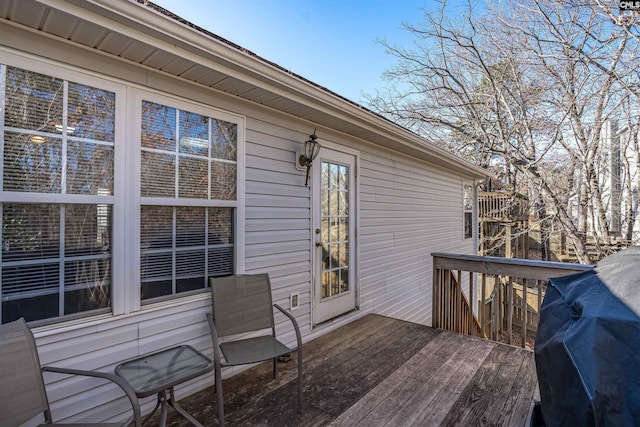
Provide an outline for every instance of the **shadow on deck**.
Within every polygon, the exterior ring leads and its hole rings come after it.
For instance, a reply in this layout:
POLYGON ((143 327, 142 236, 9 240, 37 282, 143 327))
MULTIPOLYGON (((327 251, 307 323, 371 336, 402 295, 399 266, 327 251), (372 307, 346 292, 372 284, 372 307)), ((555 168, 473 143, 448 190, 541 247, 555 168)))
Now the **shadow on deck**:
MULTIPOLYGON (((537 385, 533 355, 531 351, 377 315, 368 315, 304 345, 304 389, 305 409, 303 414, 297 414, 296 385, 296 359, 278 366, 278 379, 272 380, 270 361, 224 380, 226 420, 228 426, 320 426, 329 425, 336 426, 465 425, 488 425, 521 426, 526 425, 537 385)), ((215 388, 209 388, 180 401, 180 405, 206 426, 217 426, 215 388)), ((169 424, 176 426, 183 422, 170 409, 169 424)))

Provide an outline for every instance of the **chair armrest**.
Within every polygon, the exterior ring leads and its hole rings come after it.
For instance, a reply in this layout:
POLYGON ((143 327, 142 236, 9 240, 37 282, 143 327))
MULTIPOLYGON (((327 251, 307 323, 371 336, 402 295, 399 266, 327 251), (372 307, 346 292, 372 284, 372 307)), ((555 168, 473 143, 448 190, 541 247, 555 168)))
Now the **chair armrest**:
POLYGON ((294 316, 289 312, 284 309, 279 305, 278 304, 274 304, 272 305, 276 308, 291 320, 295 330, 297 341, 298 350, 302 350, 302 341, 299 326, 294 316))
POLYGON ((75 369, 47 366, 42 366, 42 372, 51 372, 65 374, 76 375, 99 378, 107 380, 112 382, 119 386, 122 389, 132 405, 134 415, 133 418, 134 425, 137 427, 141 427, 141 412, 139 402, 134 390, 124 379, 114 374, 94 371, 88 371, 75 369))
POLYGON ((221 363, 221 357, 220 342, 213 318, 212 313, 207 313, 206 315, 210 329, 212 338, 213 345, 214 363, 219 364, 221 363))

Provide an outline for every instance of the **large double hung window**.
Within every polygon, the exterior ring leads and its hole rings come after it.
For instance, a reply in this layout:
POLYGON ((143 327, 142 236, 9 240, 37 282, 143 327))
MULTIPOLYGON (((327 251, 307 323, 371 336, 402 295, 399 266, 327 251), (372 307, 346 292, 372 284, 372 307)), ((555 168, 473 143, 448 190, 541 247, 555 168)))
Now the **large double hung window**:
POLYGON ((107 310, 111 304, 112 280, 112 221, 114 184, 115 114, 115 95, 112 91, 11 66, 0 64, 0 140, 2 148, 0 205, 1 217, 0 287, 2 324, 23 316, 29 321, 65 316, 96 310, 107 310))
POLYGON ((195 112, 168 104, 172 101, 155 102, 143 98, 141 105, 141 198, 140 216, 141 300, 145 300, 208 288, 208 277, 234 274, 234 212, 237 201, 237 172, 238 124, 203 112, 195 112))

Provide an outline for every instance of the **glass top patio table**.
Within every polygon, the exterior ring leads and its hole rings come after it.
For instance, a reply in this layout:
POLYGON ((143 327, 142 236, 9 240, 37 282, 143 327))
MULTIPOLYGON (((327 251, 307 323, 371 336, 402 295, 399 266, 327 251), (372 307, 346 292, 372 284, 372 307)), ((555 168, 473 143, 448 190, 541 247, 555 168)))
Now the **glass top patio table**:
POLYGON ((176 385, 213 370, 213 362, 208 358, 188 345, 181 345, 126 361, 115 367, 116 374, 126 380, 133 388, 139 398, 145 397, 171 389, 176 385))

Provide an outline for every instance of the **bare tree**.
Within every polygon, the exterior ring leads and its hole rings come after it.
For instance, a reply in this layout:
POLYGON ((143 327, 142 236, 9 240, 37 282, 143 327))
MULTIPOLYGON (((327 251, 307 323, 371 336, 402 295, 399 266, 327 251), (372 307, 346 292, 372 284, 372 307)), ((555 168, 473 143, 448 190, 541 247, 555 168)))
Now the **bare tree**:
POLYGON ((451 10, 444 0, 436 11, 425 11, 425 21, 419 26, 405 25, 416 38, 412 48, 395 46, 382 42, 390 53, 398 58, 397 65, 386 73, 390 86, 367 99, 373 108, 434 141, 451 149, 482 166, 489 167, 500 157, 509 189, 524 192, 555 219, 572 244, 580 262, 590 262, 585 239, 589 224, 597 228, 594 234, 598 243, 609 243, 610 222, 599 172, 609 142, 603 129, 609 120, 639 113, 622 107, 638 99, 639 80, 636 68, 640 42, 635 31, 639 16, 613 11, 595 2, 575 0, 516 0, 511 2, 486 5, 469 2, 461 9, 451 10), (568 210, 568 199, 577 200, 580 208, 577 216, 568 210), (556 185, 559 181, 574 183, 570 188, 556 185), (553 165, 562 162, 560 171, 553 165), (558 173, 567 175, 558 181, 558 173))

